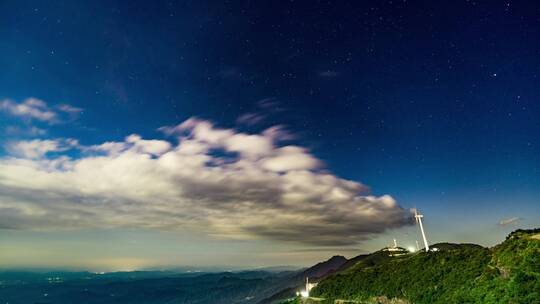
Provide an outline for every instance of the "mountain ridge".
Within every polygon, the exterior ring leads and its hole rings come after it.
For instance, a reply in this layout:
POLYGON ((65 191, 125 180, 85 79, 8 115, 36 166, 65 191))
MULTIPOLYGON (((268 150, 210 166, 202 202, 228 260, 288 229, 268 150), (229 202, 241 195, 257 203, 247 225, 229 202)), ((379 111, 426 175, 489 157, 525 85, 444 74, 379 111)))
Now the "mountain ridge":
MULTIPOLYGON (((431 245, 440 250, 433 252, 419 252, 407 255, 386 258, 378 251, 360 259, 356 264, 343 271, 336 272, 323 279, 312 291, 312 296, 323 299, 329 304, 337 300, 358 303, 471 303, 540 303, 540 229, 523 230, 519 229, 509 234, 503 242, 491 248, 487 248, 474 244, 462 244, 442 243, 431 245)), ((292 303, 302 301, 297 298, 292 303)))

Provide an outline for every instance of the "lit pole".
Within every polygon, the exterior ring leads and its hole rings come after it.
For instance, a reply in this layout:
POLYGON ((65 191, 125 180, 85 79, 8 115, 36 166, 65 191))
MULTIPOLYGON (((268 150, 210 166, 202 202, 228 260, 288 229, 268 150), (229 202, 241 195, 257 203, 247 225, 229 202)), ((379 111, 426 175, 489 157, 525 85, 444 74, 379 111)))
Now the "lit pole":
POLYGON ((419 224, 421 231, 425 247, 425 251, 427 252, 429 251, 429 247, 424 230, 422 221, 423 215, 418 213, 416 208, 414 209, 416 222, 419 224))

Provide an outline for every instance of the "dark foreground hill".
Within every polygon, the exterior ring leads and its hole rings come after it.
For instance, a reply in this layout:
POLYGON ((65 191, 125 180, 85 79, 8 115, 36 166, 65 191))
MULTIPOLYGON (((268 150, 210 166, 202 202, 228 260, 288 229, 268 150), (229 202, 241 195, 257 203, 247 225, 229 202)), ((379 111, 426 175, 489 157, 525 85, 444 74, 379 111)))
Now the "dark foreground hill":
POLYGON ((376 263, 365 264, 371 259, 365 257, 348 269, 334 274, 323 280, 319 284, 312 292, 313 297, 324 298, 325 302, 332 303, 336 300, 352 300, 356 303, 514 303, 540 303, 540 229, 534 230, 518 230, 510 234, 504 242, 490 249, 470 244, 459 245, 451 244, 442 244, 440 251, 427 253, 423 252, 390 258, 376 259, 376 263))

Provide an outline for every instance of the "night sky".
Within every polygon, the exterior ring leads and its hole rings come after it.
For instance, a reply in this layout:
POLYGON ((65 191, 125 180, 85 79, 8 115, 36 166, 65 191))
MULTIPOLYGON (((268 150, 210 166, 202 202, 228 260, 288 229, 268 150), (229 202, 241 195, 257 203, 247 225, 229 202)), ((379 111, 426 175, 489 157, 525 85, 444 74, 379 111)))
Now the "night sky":
POLYGON ((540 226, 540 4, 533 1, 246 1, 180 1, 0 1, 0 47, 0 255, 1 267, 67 267, 110 270, 183 265, 244 267, 274 265, 307 265, 337 253, 349 256, 378 249, 396 238, 405 248, 419 238, 417 228, 410 219, 409 207, 423 212, 429 241, 473 242, 489 246, 501 241, 510 230, 540 226))

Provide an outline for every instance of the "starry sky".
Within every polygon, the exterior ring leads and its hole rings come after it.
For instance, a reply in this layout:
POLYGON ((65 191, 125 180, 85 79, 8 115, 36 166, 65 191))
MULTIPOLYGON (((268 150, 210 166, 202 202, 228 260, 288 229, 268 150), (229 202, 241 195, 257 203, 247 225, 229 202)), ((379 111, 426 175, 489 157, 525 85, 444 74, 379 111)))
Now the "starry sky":
POLYGON ((473 242, 493 246, 514 229, 540 226, 540 15, 540 4, 530 1, 267 1, 0 1, 0 239, 0 267, 56 267, 99 270, 124 270, 179 266, 219 266, 237 268, 277 265, 308 265, 335 254, 350 256, 379 249, 396 238, 405 247, 420 238, 409 209, 417 207, 424 215, 429 241, 473 242))

